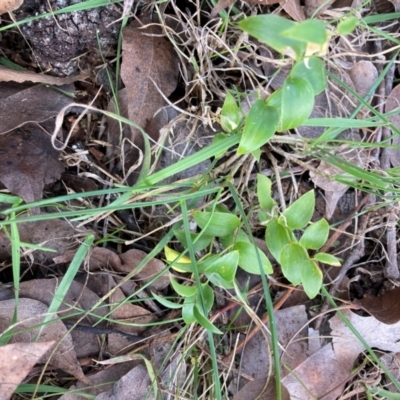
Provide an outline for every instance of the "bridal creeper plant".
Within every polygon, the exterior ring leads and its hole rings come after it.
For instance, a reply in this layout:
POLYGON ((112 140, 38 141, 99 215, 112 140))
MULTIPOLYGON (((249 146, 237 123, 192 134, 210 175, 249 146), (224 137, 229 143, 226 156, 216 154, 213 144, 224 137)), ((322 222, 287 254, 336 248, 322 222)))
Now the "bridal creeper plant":
MULTIPOLYGON (((314 19, 299 23, 274 15, 261 15, 244 19, 239 24, 240 28, 283 55, 293 58, 294 64, 281 88, 273 93, 266 101, 259 99, 252 105, 248 115, 244 115, 233 95, 227 93, 221 112, 220 123, 225 132, 217 135, 215 140, 222 140, 230 135, 241 134, 237 154, 250 154, 260 159, 260 148, 269 141, 274 134, 298 127, 308 119, 313 109, 315 96, 324 91, 327 84, 324 64, 320 57, 326 53, 330 37, 326 24, 314 19)), ((205 276, 206 281, 193 287, 177 282, 175 278, 170 279, 175 292, 184 299, 182 303, 175 303, 155 295, 159 302, 170 308, 182 308, 182 316, 186 324, 197 322, 213 333, 222 333, 206 318, 214 302, 214 292, 209 283, 225 289, 236 289, 235 276, 238 267, 252 274, 271 274, 273 270, 271 263, 264 253, 252 243, 248 235, 243 231, 241 219, 221 205, 215 205, 212 209, 205 211, 194 211, 192 217, 202 232, 189 234, 181 230, 175 230, 175 236, 185 249, 193 245, 192 254, 206 249, 217 237, 224 248, 222 255, 208 254, 199 260, 194 260, 167 247, 165 251, 167 260, 174 269, 180 272, 196 272, 205 276)), ((257 188, 260 209, 259 214, 260 223, 266 226, 265 237, 267 246, 273 256, 280 265, 283 275, 294 285, 302 284, 307 295, 312 298, 318 294, 322 284, 322 274, 319 263, 337 266, 341 264, 335 256, 317 251, 326 243, 329 232, 329 223, 324 219, 311 223, 315 205, 314 191, 307 192, 282 213, 271 194, 271 180, 262 175, 258 175, 257 188)), ((340 22, 335 29, 338 34, 349 34, 357 24, 357 18, 351 17, 340 22)))

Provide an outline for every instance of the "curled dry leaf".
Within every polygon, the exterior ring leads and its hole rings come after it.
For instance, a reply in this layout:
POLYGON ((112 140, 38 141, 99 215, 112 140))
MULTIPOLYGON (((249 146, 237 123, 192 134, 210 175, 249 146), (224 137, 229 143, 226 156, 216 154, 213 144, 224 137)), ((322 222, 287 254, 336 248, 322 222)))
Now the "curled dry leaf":
POLYGON ((377 297, 373 296, 364 297, 363 299, 353 301, 357 304, 361 305, 364 310, 373 316, 378 320, 386 324, 394 324, 400 322, 400 302, 399 304, 400 288, 398 287, 385 293, 381 296, 377 297))
MULTIPOLYGON (((73 102, 73 99, 57 89, 44 85, 39 85, 19 84, 12 82, 4 82, 0 84, 0 119, 2 123, 0 127, 0 134, 8 132, 28 122, 42 122, 57 115, 61 109, 73 102)), ((62 91, 73 93, 75 89, 73 84, 62 86, 62 91)))
MULTIPOLYGON (((151 283, 150 289, 157 291, 163 290, 168 286, 170 282, 169 278, 170 274, 168 270, 166 270, 166 266, 163 261, 153 258, 136 274, 134 276, 135 281, 139 281, 147 283, 153 279, 158 274, 165 269, 164 273, 151 283)), ((123 263, 118 271, 128 273, 132 272, 147 255, 145 252, 136 249, 132 249, 120 255, 120 257, 123 263)))
MULTIPOLYGON (((43 329, 37 340, 39 342, 45 342, 54 341, 56 344, 56 349, 53 355, 49 351, 38 361, 43 364, 48 361, 51 366, 62 369, 72 375, 79 380, 90 384, 90 381, 84 375, 76 356, 72 339, 63 323, 60 320, 56 321, 50 321, 43 329)), ((42 323, 45 316, 48 312, 48 307, 44 304, 36 300, 21 298, 18 304, 18 319, 11 339, 11 343, 28 343, 34 340, 39 333, 40 328, 38 328, 42 323)), ((11 327, 15 308, 15 299, 10 300, 5 300, 0 302, 0 333, 7 330, 11 327)), ((55 314, 52 319, 59 318, 55 314)))
POLYGON ((0 347, 0 399, 7 400, 11 397, 18 386, 25 378, 36 363, 48 352, 54 347, 55 343, 53 340, 49 342, 35 343, 26 343, 10 344, 0 347))
POLYGON ((78 383, 70 388, 70 392, 65 394, 58 399, 61 400, 82 400, 83 397, 72 392, 75 389, 79 389, 79 393, 82 393, 95 396, 101 393, 106 392, 112 389, 114 383, 120 379, 132 369, 138 365, 142 360, 133 360, 111 365, 107 368, 102 370, 90 376, 91 383, 93 384, 89 386, 81 382, 78 383))
POLYGON ((106 392, 99 394, 94 400, 122 400, 124 399, 129 400, 144 400, 142 399, 152 400, 156 399, 153 394, 151 379, 144 365, 138 365, 121 378, 117 383, 115 383, 112 389, 106 392))
MULTIPOLYGON (((400 85, 396 85, 388 97, 385 104, 385 112, 387 113, 396 109, 400 107, 400 85)), ((389 153, 390 161, 393 167, 397 167, 400 166, 400 150, 394 147, 387 150, 389 153)), ((388 117, 389 121, 393 124, 395 128, 400 129, 400 113, 395 114, 388 117)), ((392 144, 395 146, 400 146, 400 136, 393 132, 391 133, 395 136, 392 140, 392 144)))
POLYGON ((41 83, 59 86, 69 84, 77 81, 86 79, 90 75, 86 74, 82 74, 72 77, 62 78, 41 74, 37 74, 33 72, 29 71, 14 70, 0 65, 0 82, 8 82, 12 81, 21 83, 26 82, 41 83))
MULTIPOLYGON (((163 32, 159 26, 150 25, 140 30, 141 24, 135 21, 123 30, 121 77, 127 90, 119 95, 123 99, 128 100, 123 103, 122 111, 127 111, 128 118, 144 129, 159 109, 166 105, 164 98, 169 96, 177 87, 179 72, 178 57, 172 45, 167 38, 161 36, 163 32)), ((125 132, 128 140, 141 149, 143 148, 143 140, 141 132, 137 129, 132 127, 125 132)), ((131 147, 125 154, 125 167, 128 168, 135 163, 139 153, 131 147)), ((119 129, 114 131, 110 141, 115 145, 120 146, 119 129)), ((152 139, 158 141, 158 132, 153 132, 152 139)))
POLYGON ((11 12, 18 9, 23 3, 23 0, 1 0, 0 3, 0 15, 9 12, 11 12))
MULTIPOLYGON (((33 251, 33 257, 39 262, 44 263, 51 260, 56 254, 61 255, 68 249, 75 246, 77 244, 74 240, 74 228, 68 221, 55 219, 41 221, 27 222, 18 224, 19 235, 22 242, 40 245, 54 250, 56 252, 51 252, 36 250, 33 251)), ((2 229, 0 232, 0 261, 8 260, 11 255, 11 244, 8 237, 2 229)))
MULTIPOLYGON (((0 149, 1 153, 0 162, 0 180, 12 193, 20 196, 27 202, 32 202, 42 198, 44 186, 51 183, 60 178, 64 168, 58 158, 60 154, 51 146, 50 136, 36 125, 29 123, 7 134, 0 135, 0 149)), ((38 213, 39 209, 34 211, 38 213)))

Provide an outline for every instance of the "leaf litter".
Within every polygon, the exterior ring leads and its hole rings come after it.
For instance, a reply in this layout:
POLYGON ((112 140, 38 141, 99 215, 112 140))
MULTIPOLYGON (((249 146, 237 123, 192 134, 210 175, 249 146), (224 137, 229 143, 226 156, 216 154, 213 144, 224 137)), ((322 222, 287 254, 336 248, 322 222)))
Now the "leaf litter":
MULTIPOLYGON (((197 10, 189 3, 184 7, 174 4, 162 9, 160 19, 147 15, 138 17, 123 29, 121 73, 122 84, 112 99, 95 84, 94 73, 114 62, 116 41, 106 38, 99 47, 86 39, 86 34, 57 59, 40 50, 37 40, 30 36, 39 25, 33 24, 23 29, 38 57, 7 53, 11 61, 29 69, 23 72, 0 67, 0 81, 15 81, 2 86, 2 120, 0 180, 8 193, 19 196, 27 203, 60 195, 134 183, 146 162, 153 171, 168 167, 208 146, 220 131, 221 107, 228 90, 242 94, 241 103, 255 101, 260 90, 267 96, 280 87, 288 72, 287 61, 281 59, 270 49, 228 25, 223 32, 218 13, 227 8, 251 15, 260 6, 265 11, 276 10, 271 2, 257 2, 257 8, 251 1, 238 4, 222 1, 213 9, 197 10), (49 140, 54 116, 72 102, 63 90, 78 96, 81 104, 93 103, 100 110, 106 109, 133 121, 137 127, 121 123, 109 114, 105 118, 92 110, 80 121, 76 108, 69 111, 57 139, 64 141, 71 127, 71 139, 63 152, 56 151, 49 140), (147 155, 141 129, 148 133, 153 147, 147 155), (75 86, 64 87, 59 91, 45 85, 65 85, 73 82, 75 86), (84 178, 97 184, 84 186, 84 178), (60 181, 61 173, 72 178, 60 181), (96 47, 105 52, 102 60, 96 47), (44 85, 31 85, 26 82, 40 82, 44 85), (79 65, 83 71, 74 76, 79 65), (48 70, 39 74, 40 67, 48 70)), ((39 314, 46 314, 59 282, 73 261, 80 237, 92 231, 105 247, 94 246, 71 284, 58 313, 59 320, 53 321, 41 331, 59 346, 67 344, 68 366, 56 350, 48 365, 59 368, 81 380, 74 386, 80 390, 92 383, 99 386, 85 389, 98 398, 153 398, 155 371, 165 398, 207 390, 206 386, 193 387, 189 378, 194 371, 193 365, 210 365, 207 346, 200 333, 192 326, 186 339, 174 341, 181 326, 175 315, 153 301, 152 294, 171 296, 170 277, 179 275, 188 285, 193 277, 170 270, 162 255, 143 261, 162 238, 157 233, 180 217, 180 211, 169 204, 137 208, 132 209, 83 222, 79 230, 76 222, 62 218, 18 224, 23 254, 17 329, 40 322, 39 314), (82 370, 86 356, 99 361, 82 370), (48 250, 27 248, 24 244, 44 246, 48 250), (138 352, 147 362, 132 360, 138 352), (101 388, 102 383, 117 382, 101 388)), ((313 185, 325 192, 317 197, 320 215, 338 224, 336 245, 329 249, 349 264, 344 298, 374 316, 362 317, 348 311, 343 312, 370 345, 393 356, 397 352, 398 310, 396 289, 384 292, 385 277, 378 271, 380 257, 394 245, 385 242, 376 227, 385 227, 386 216, 366 213, 367 217, 342 228, 340 222, 355 215, 360 194, 351 182, 330 179, 344 174, 344 170, 308 152, 298 157, 299 149, 278 140, 298 138, 319 139, 327 130, 320 127, 302 126, 262 147, 260 164, 228 152, 218 167, 217 177, 231 176, 248 211, 254 203, 253 183, 258 170, 274 178, 274 197, 289 204, 313 185), (350 192, 354 202, 345 209, 340 204, 350 192)), ((276 313, 282 369, 283 398, 302 399, 314 398, 335 399, 363 380, 351 374, 365 349, 333 311, 320 328, 311 320, 319 303, 306 302, 301 296, 292 296, 276 313)), ((388 77, 385 90, 370 91, 382 69, 383 50, 368 44, 368 31, 357 32, 333 40, 329 55, 329 88, 317 96, 312 118, 350 117, 360 102, 341 83, 365 99, 355 117, 362 121, 372 115, 371 106, 390 113, 398 109, 397 88, 388 77)), ((236 399, 275 398, 268 324, 258 324, 259 331, 240 348, 240 355, 229 364, 219 364, 227 397, 236 399)), ((329 139, 346 139, 342 147, 327 147, 329 153, 364 171, 376 169, 387 152, 393 166, 397 167, 398 150, 383 151, 351 149, 354 143, 363 140, 367 143, 380 135, 397 145, 396 132, 351 128, 329 139)), ((317 13, 325 22, 344 14, 338 6, 316 1, 279 3, 287 18, 298 21, 317 13)), ((109 204, 117 198, 100 194, 86 198, 84 193, 66 203, 35 208, 18 218, 79 209, 109 204)), ((179 193, 181 182, 199 182, 210 173, 212 159, 162 181, 176 186, 169 193, 179 193)), ((16 304, 10 283, 0 291, 5 324, 1 329, 8 331, 16 304)), ((4 387, 4 398, 10 397, 16 385, 23 381, 36 362, 41 364, 49 359, 27 347, 34 360, 17 374, 12 387, 4 387)), ((246 309, 247 318, 241 318, 232 324, 233 332, 224 336, 224 345, 248 336, 240 327, 258 319, 246 309)), ((0 258, 6 272, 11 264, 10 231, 7 227, 0 234, 0 258)), ((277 300, 281 293, 282 277, 276 272, 270 283, 277 300)), ((33 327, 30 334, 19 334, 11 340, 25 341, 20 346, 34 346, 29 341, 38 331, 33 327)), ((228 193, 224 199, 227 209, 235 207, 228 193)), ((163 191, 151 194, 150 201, 162 198, 163 191)), ((398 129, 396 113, 387 118, 398 129)), ((260 296, 251 300, 251 307, 264 300, 260 296)), ((382 27, 392 34, 399 27, 382 27)), ((210 199, 204 197, 195 207, 200 207, 210 199)), ((215 291, 222 305, 225 295, 215 291)), ((214 306, 211 316, 218 315, 220 309, 214 306)), ((12 282, 9 272, 1 281, 12 282)), ((121 11, 128 17, 127 1, 121 11)), ((116 8, 107 15, 120 16, 116 8)), ((183 251, 179 243, 174 242, 175 250, 183 251)), ((234 303, 217 306, 233 309, 234 303)), ((77 398, 72 392, 61 398, 77 398)), ((5 48, 9 39, 5 36, 2 41, 5 48)), ((62 36, 67 24, 56 34, 62 36)), ((213 242, 213 252, 221 245, 213 242)), ((64 24, 68 17, 57 20, 64 24)))

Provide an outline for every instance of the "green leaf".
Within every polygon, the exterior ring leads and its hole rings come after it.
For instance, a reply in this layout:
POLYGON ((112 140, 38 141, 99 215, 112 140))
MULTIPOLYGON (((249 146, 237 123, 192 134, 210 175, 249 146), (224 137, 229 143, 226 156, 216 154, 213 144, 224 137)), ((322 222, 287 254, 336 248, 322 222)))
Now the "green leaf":
POLYGON ((287 226, 292 230, 297 229, 301 229, 305 227, 310 221, 314 211, 315 205, 315 199, 314 190, 311 190, 303 195, 297 200, 288 208, 283 212, 283 217, 285 218, 287 226))
POLYGON ((353 32, 353 31, 356 27, 357 26, 359 21, 357 17, 352 16, 344 19, 339 23, 336 30, 339 35, 347 35, 353 32))
POLYGON ((203 230, 205 234, 212 236, 216 236, 221 237, 226 236, 234 232, 240 225, 240 219, 236 216, 230 213, 216 212, 206 212, 196 211, 192 214, 195 221, 203 230))
POLYGON ((315 262, 311 260, 307 260, 304 264, 301 271, 301 275, 303 287, 305 292, 310 299, 313 299, 319 292, 321 288, 322 284, 323 277, 322 272, 318 266, 315 262))
POLYGON ((237 268, 239 261, 239 255, 238 251, 233 251, 226 254, 221 257, 216 261, 209 266, 205 271, 206 274, 217 274, 221 277, 228 282, 232 282, 235 277, 237 268))
POLYGON ((250 153, 259 149, 275 134, 279 119, 279 115, 276 109, 267 105, 263 100, 257 100, 252 106, 246 119, 243 131, 237 153, 240 155, 250 153))
MULTIPOLYGON (((206 310, 208 312, 210 311, 214 303, 214 291, 207 282, 200 285, 206 310)), ((200 292, 198 292, 196 300, 196 304, 201 304, 200 292)))
POLYGON ((276 219, 274 219, 266 225, 266 229, 265 236, 266 242, 268 249, 276 260, 279 262, 282 249, 284 248, 284 246, 292 242, 296 242, 293 232, 288 228, 279 223, 276 219))
MULTIPOLYGON (((229 136, 223 133, 217 133, 217 134, 213 136, 212 143, 213 144, 219 143, 224 141, 229 138, 229 136)), ((215 158, 219 158, 225 155, 227 151, 223 150, 215 154, 215 158)))
POLYGON ((171 275, 170 280, 171 284, 176 293, 183 297, 191 297, 195 295, 198 289, 194 286, 188 286, 178 283, 171 275))
POLYGON ((292 243, 285 245, 281 253, 280 262, 283 274, 292 284, 297 285, 302 282, 302 270, 304 267, 305 262, 309 261, 309 257, 307 252, 304 247, 297 243, 292 243))
MULTIPOLYGON (((191 242, 194 250, 196 252, 202 251, 203 250, 209 246, 213 238, 213 237, 205 234, 195 233, 190 233, 191 242), (196 238, 198 240, 195 242, 196 238)), ((183 230, 173 229, 175 236, 184 247, 185 249, 188 248, 188 244, 186 238, 186 234, 183 230)))
POLYGON ((152 294, 157 301, 164 306, 170 309, 177 309, 182 308, 183 305, 172 302, 160 296, 159 296, 153 292, 152 293, 152 294))
POLYGON ((196 318, 194 316, 194 310, 195 296, 191 301, 187 301, 192 298, 186 298, 183 306, 182 309, 182 317, 184 321, 187 325, 189 325, 195 322, 196 322, 196 318))
POLYGON ((223 333, 205 317, 200 311, 196 305, 195 305, 193 310, 194 316, 194 317, 199 324, 212 333, 221 334, 223 333))
POLYGON ((299 242, 303 246, 308 249, 317 250, 323 246, 326 242, 328 238, 329 232, 329 225, 326 219, 322 218, 322 219, 314 223, 307 227, 302 236, 299 242))
POLYGON ((235 242, 240 241, 244 241, 251 242, 246 234, 242 229, 239 229, 233 233, 222 238, 220 240, 225 249, 227 249, 235 243, 235 242))
POLYGON ((261 209, 271 212, 274 206, 276 206, 276 201, 272 197, 271 193, 271 189, 272 183, 270 179, 264 175, 260 174, 257 174, 257 195, 260 205, 261 209))
POLYGON ((230 132, 234 130, 238 127, 241 118, 240 109, 233 96, 227 91, 224 103, 222 108, 221 113, 220 123, 222 127, 226 132, 230 132))
POLYGON ((282 36, 281 33, 295 26, 295 23, 286 18, 280 17, 276 15, 269 14, 267 15, 260 15, 247 18, 239 22, 239 27, 246 32, 268 45, 275 50, 282 54, 291 56, 293 58, 299 58, 304 54, 306 47, 306 43, 290 38, 282 36))
POLYGON ((234 250, 238 251, 239 255, 239 266, 244 270, 249 273, 260 275, 261 274, 260 267, 257 255, 258 254, 263 269, 266 274, 272 274, 273 270, 272 266, 269 260, 265 254, 257 247, 255 245, 248 242, 237 242, 233 247, 234 250))
POLYGON ((300 77, 293 78, 289 76, 284 82, 282 88, 282 100, 281 123, 279 130, 283 131, 295 128, 299 126, 307 120, 311 113, 314 106, 314 90, 311 84, 303 78, 298 78, 300 77))
POLYGON ((326 71, 325 70, 324 63, 321 59, 314 57, 310 57, 297 63, 292 69, 290 73, 290 77, 295 78, 300 78, 304 79, 310 83, 314 91, 314 95, 317 95, 325 90, 327 85, 326 71))
POLYGON ((329 265, 338 267, 341 266, 341 261, 336 257, 330 254, 324 253, 318 253, 314 255, 313 259, 316 261, 329 265))
POLYGON ((281 36, 295 40, 300 41, 307 43, 313 43, 318 44, 322 46, 327 42, 328 38, 327 30, 324 23, 319 20, 314 19, 310 19, 303 22, 298 23, 287 29, 281 32, 281 36))

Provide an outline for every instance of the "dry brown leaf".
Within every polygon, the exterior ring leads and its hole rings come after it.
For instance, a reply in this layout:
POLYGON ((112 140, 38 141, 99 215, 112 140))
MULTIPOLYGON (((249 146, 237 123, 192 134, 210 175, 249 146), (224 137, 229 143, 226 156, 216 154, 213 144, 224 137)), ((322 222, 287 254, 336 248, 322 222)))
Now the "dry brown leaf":
MULTIPOLYGON (((400 85, 396 85, 388 97, 385 104, 385 112, 387 113, 396 109, 400 107, 400 85)), ((397 148, 390 148, 387 150, 389 153, 390 161, 393 167, 397 167, 400 166, 400 150, 397 148)), ((395 128, 400 129, 400 113, 397 113, 388 117, 389 121, 393 124, 395 128)), ((395 135, 391 142, 395 146, 400 146, 400 136, 394 132, 391 133, 395 135)))
MULTIPOLYGON (((54 250, 55 252, 42 251, 38 250, 33 251, 33 257, 39 262, 44 263, 47 261, 51 261, 54 256, 64 254, 66 250, 72 247, 76 247, 77 243, 73 237, 75 232, 73 226, 66 220, 53 219, 44 221, 27 222, 18 224, 20 238, 22 242, 41 245, 54 250)), ((0 232, 0 261, 8 260, 11 255, 11 247, 10 240, 2 229, 0 232)))
POLYGON ((151 380, 145 366, 139 365, 125 375, 116 383, 114 385, 112 389, 97 396, 94 400, 144 400, 142 399, 150 400, 154 400, 151 380))
POLYGON ((400 288, 398 287, 385 293, 379 297, 371 296, 365 297, 360 300, 356 300, 355 303, 361 305, 364 310, 373 316, 378 320, 386 324, 394 324, 400 322, 400 304, 399 300, 400 292, 400 288))
POLYGON ((0 15, 9 12, 11 12, 18 9, 23 3, 23 0, 0 0, 0 15))
MULTIPOLYGON (((141 24, 136 21, 123 30, 121 76, 127 90, 128 106, 128 118, 144 129, 158 110, 164 107, 166 103, 163 96, 168 97, 176 88, 178 82, 179 70, 178 57, 172 45, 165 37, 161 37, 162 31, 159 26, 151 25, 139 30, 141 24)), ((142 136, 139 130, 131 128, 130 140, 141 148, 142 145, 142 136)), ((125 158, 129 165, 135 164, 131 158, 129 151, 125 158)), ((152 137, 154 141, 159 137, 152 137)))
MULTIPOLYGON (((72 339, 63 323, 60 320, 56 321, 50 321, 43 329, 37 341, 44 342, 55 341, 57 346, 54 354, 51 357, 51 352, 47 352, 38 362, 44 364, 50 359, 49 365, 64 370, 79 380, 89 384, 91 383, 84 375, 76 356, 72 339)), ((11 339, 11 343, 28 343, 35 340, 41 329, 36 326, 40 326, 44 318, 48 313, 48 307, 44 304, 36 300, 20 298, 18 305, 18 316, 17 323, 11 339)), ((10 300, 5 300, 0 302, 0 332, 4 332, 11 326, 15 308, 15 299, 10 300)), ((55 314, 52 319, 59 318, 55 314)))
MULTIPOLYGON (((136 274, 134 276, 135 281, 140 281, 146 283, 153 279, 155 275, 159 274, 160 272, 164 270, 163 274, 150 284, 150 289, 158 291, 165 289, 170 283, 170 274, 168 270, 166 270, 166 266, 163 261, 153 258, 136 274)), ((136 249, 132 249, 120 255, 120 257, 123 263, 118 271, 127 273, 128 274, 134 270, 138 265, 147 255, 145 252, 136 249)))
POLYGON ((57 400, 82 400, 83 397, 72 392, 75 389, 79 389, 79 393, 82 393, 96 396, 97 395, 103 392, 106 392, 112 389, 114 383, 120 379, 126 374, 133 368, 137 366, 142 360, 134 360, 132 361, 125 361, 125 362, 112 365, 105 369, 101 370, 93 375, 90 376, 90 379, 93 385, 89 386, 79 381, 76 385, 70 387, 70 392, 63 395, 57 400))
MULTIPOLYGON (((278 339, 280 344, 284 347, 288 344, 295 334, 298 334, 295 341, 288 346, 282 356, 282 363, 293 369, 307 358, 307 343, 305 339, 307 335, 306 325, 308 320, 304 305, 300 305, 280 310, 276 313, 276 318, 278 330, 278 339)), ((242 371, 254 378, 265 378, 269 373, 271 367, 269 364, 269 354, 270 350, 266 344, 264 336, 260 331, 246 344, 241 356, 241 365, 242 371)), ((288 371, 284 368, 281 372, 285 375, 288 371)))
POLYGON ((282 379, 282 383, 288 391, 292 400, 315 400, 317 397, 325 400, 336 400, 343 391, 344 382, 351 376, 351 369, 355 359, 348 358, 343 360, 332 348, 332 344, 328 344, 307 358, 290 373, 282 379))
POLYGON ((28 71, 14 70, 0 65, 0 82, 8 82, 12 81, 21 83, 25 82, 42 83, 59 86, 69 84, 77 81, 86 79, 90 75, 86 74, 81 74, 76 76, 63 78, 40 74, 28 71))
POLYGON ((24 379, 28 374, 34 365, 48 352, 54 347, 55 343, 54 340, 49 342, 35 343, 26 343, 10 344, 0 347, 0 399, 5 400, 9 399, 12 395, 17 387, 24 379))
MULTIPOLYGON (((35 124, 29 123, 9 133, 0 136, 0 181, 9 189, 11 193, 21 196, 26 202, 32 202, 42 198, 43 190, 44 186, 51 183, 60 178, 64 168, 58 158, 60 154, 51 146, 50 136, 41 129, 35 124)), ((36 214, 40 211, 35 210, 36 214)))
MULTIPOLYGON (((262 393, 264 389, 266 382, 266 378, 260 378, 252 381, 245 385, 240 391, 236 393, 232 400, 255 400, 253 399, 262 400, 276 400, 276 396, 275 381, 271 378, 269 387, 266 392, 262 393)), ((281 399, 284 400, 291 400, 290 394, 284 385, 281 385, 282 396, 281 399)))
MULTIPOLYGON (((28 122, 42 122, 58 114, 61 109, 73 102, 73 99, 59 90, 43 85, 37 85, 19 84, 12 82, 4 82, 0 84, 0 119, 2 123, 0 127, 0 134, 8 132, 28 122)), ((75 89, 73 84, 61 88, 64 91, 73 93, 75 89)))
POLYGON ((282 2, 282 6, 284 10, 288 13, 291 18, 296 21, 303 21, 305 20, 305 16, 303 8, 300 4, 300 0, 287 0, 282 2))
POLYGON ((304 11, 307 18, 315 17, 323 12, 330 7, 330 5, 336 0, 305 0, 305 6, 304 11))
POLYGON ((375 82, 378 76, 378 72, 375 66, 371 61, 361 60, 356 63, 349 71, 349 75, 353 83, 355 89, 358 94, 362 97, 366 96, 372 86, 375 82))

